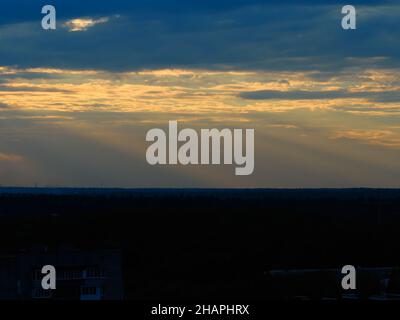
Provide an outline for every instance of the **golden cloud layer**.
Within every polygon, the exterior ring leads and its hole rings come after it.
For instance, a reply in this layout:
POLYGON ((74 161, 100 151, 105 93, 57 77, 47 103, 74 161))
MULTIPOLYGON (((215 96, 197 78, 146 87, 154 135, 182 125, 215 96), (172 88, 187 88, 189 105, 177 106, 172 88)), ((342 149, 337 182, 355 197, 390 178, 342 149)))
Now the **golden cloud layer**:
MULTIPOLYGON (((400 73, 396 70, 378 70, 348 71, 327 77, 317 72, 296 72, 224 71, 170 69, 115 73, 95 70, 68 70, 49 68, 37 68, 23 69, 0 67, 0 75, 3 79, 0 89, 1 102, 9 109, 40 114, 36 115, 20 115, 19 118, 58 120, 66 122, 71 119, 69 113, 64 117, 59 113, 92 112, 145 113, 177 115, 181 122, 203 121, 219 123, 235 122, 240 123, 259 121, 265 130, 296 130, 304 125, 324 128, 327 137, 338 139, 344 137, 365 143, 393 148, 397 148, 400 140, 399 130, 388 130, 388 123, 400 115, 400 103, 395 99, 381 102, 370 99, 369 93, 381 93, 396 92, 400 90, 400 73), (279 99, 244 99, 240 93, 264 90, 282 92, 320 92, 328 95, 310 99, 285 98, 281 94, 279 99), (271 123, 266 120, 255 118, 255 114, 273 115, 282 119, 279 123, 271 123), (349 96, 328 98, 330 92, 341 92, 356 93, 355 97, 349 96), (286 114, 303 112, 294 119, 287 119, 286 114), (304 119, 306 114, 314 120, 304 119)), ((142 124, 158 121, 156 115, 154 119, 140 119, 142 124)))
POLYGON ((400 90, 400 77, 398 71, 378 70, 367 70, 360 73, 353 73, 340 74, 327 80, 319 80, 315 72, 225 72, 202 70, 180 70, 172 69, 148 71, 113 73, 90 70, 70 70, 35 68, 23 70, 1 67, 0 76, 14 75, 1 88, 2 103, 26 110, 85 111, 149 112, 212 113, 281 112, 298 109, 320 109, 337 110, 375 115, 385 114, 386 109, 400 114, 400 104, 394 100, 383 103, 371 101, 366 97, 361 96, 331 99, 325 98, 308 100, 300 99, 251 100, 241 98, 239 93, 246 92, 268 90, 287 92, 298 90, 328 92, 343 90, 354 93, 363 92, 383 92, 400 90), (36 75, 29 79, 26 74, 36 75))

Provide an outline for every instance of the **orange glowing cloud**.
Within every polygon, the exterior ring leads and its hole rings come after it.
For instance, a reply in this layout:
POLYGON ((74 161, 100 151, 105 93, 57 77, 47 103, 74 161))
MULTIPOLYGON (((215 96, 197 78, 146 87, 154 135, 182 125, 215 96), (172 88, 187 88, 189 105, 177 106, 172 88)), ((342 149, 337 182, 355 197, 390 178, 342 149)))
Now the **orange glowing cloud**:
POLYGON ((64 26, 68 28, 69 32, 79 32, 86 31, 90 28, 96 25, 106 23, 109 21, 109 17, 103 17, 98 19, 86 18, 80 18, 72 19, 64 23, 64 26))
POLYGON ((22 162, 23 160, 24 159, 20 156, 15 154, 5 153, 1 153, 0 151, 0 162, 22 162))

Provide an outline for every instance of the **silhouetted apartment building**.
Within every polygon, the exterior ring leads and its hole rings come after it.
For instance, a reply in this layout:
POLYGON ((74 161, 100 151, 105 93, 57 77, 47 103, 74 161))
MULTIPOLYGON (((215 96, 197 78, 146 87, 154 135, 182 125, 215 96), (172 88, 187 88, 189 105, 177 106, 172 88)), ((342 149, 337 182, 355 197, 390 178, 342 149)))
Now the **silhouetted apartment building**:
POLYGON ((119 300, 123 298, 123 286, 121 256, 120 250, 98 250, 87 252, 71 249, 62 249, 55 252, 48 252, 45 247, 32 249, 30 252, 0 257, 0 299, 48 299, 71 300, 119 300), (41 270, 44 265, 53 265, 56 269, 56 290, 43 290, 41 284, 43 276, 41 270))

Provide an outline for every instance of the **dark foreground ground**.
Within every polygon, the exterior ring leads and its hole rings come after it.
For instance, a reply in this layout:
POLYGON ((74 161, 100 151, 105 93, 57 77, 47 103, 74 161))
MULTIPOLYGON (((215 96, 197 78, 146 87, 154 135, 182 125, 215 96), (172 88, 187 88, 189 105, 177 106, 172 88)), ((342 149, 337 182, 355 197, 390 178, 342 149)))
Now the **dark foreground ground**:
MULTIPOLYGON (((34 256, 36 248, 42 246, 41 256, 62 254, 67 247, 84 254, 116 249, 121 252, 121 297, 128 299, 160 299, 241 298, 252 299, 339 298, 343 296, 336 271, 349 264, 362 268, 363 277, 357 292, 358 297, 382 294, 382 282, 388 279, 385 290, 396 295, 400 279, 397 268, 400 264, 400 190, 353 189, 349 190, 87 190, 73 189, 0 189, 0 255, 4 257, 34 256)), ((28 271, 10 271, 11 267, 0 264, 0 282, 10 278, 6 272, 12 272, 16 282, 29 279, 28 271)), ((15 298, 30 298, 24 293, 8 279, 7 290, 16 290, 15 298)), ((69 258, 58 258, 66 269, 69 258)), ((4 286, 0 286, 0 295, 6 296, 4 286)))

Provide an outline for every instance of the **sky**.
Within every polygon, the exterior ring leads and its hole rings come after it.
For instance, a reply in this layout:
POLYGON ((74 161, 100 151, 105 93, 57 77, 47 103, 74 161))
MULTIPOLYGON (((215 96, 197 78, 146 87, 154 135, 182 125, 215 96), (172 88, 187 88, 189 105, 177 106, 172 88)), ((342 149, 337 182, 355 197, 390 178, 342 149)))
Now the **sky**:
POLYGON ((64 1, 2 0, 0 4, 0 186, 122 187, 320 188, 331 187, 400 187, 400 4, 396 1, 351 1, 357 11, 357 30, 343 30, 341 25, 343 1, 190 0, 102 1, 64 1), (178 128, 232 128, 255 129, 255 171, 251 176, 235 176, 231 165, 200 166, 150 166, 146 161, 146 132, 153 128, 167 129, 169 120, 178 120, 178 128), (41 8, 47 4, 55 5, 57 12, 57 30, 43 30, 41 8))

